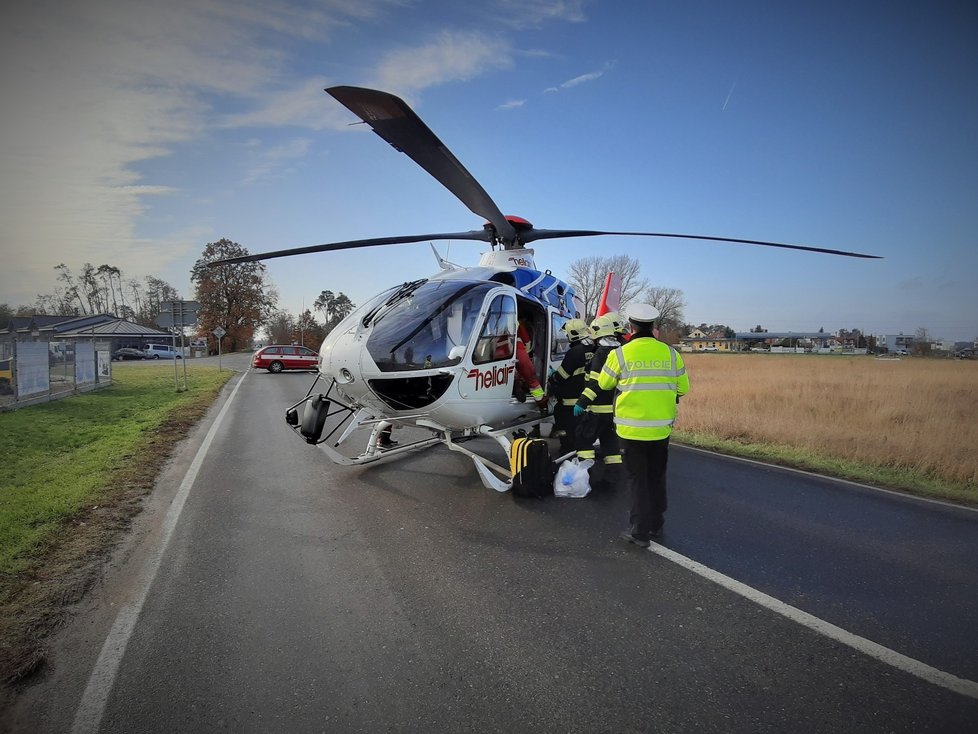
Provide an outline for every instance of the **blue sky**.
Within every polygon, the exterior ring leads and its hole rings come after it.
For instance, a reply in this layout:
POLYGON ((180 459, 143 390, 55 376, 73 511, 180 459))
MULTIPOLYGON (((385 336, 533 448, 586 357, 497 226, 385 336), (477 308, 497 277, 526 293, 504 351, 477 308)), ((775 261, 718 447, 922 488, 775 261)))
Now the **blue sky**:
MULTIPOLYGON (((372 86, 403 96, 508 214, 518 214, 540 227, 662 231, 781 241, 874 253, 886 259, 870 261, 696 241, 606 238, 535 243, 537 264, 563 276, 572 261, 591 255, 632 254, 651 283, 684 291, 687 321, 799 331, 857 328, 876 334, 929 330, 932 336, 961 341, 978 337, 978 10, 975 2, 601 2, 493 0, 467 3, 400 0, 146 2, 139 0, 42 1, 6 9, 0 29, 0 303, 25 304, 55 288, 54 265, 115 264, 128 276, 156 275, 192 298, 189 271, 206 243, 226 236, 254 252, 366 237, 475 229, 481 222, 427 174, 360 124, 321 89, 336 84, 372 86)), ((393 283, 432 274, 437 268, 428 243, 270 260, 268 270, 286 309, 296 313, 325 289, 344 292, 358 303, 393 283)), ((478 262, 478 243, 439 243, 441 254, 461 265, 478 262)))

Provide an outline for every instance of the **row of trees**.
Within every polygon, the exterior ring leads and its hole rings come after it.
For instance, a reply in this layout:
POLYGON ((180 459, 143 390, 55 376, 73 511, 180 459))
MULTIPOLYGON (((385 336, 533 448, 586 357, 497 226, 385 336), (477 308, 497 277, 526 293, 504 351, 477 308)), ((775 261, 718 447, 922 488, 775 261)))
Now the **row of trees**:
POLYGON ((317 320, 311 310, 307 309, 297 317, 285 311, 278 311, 272 314, 266 325, 266 332, 271 343, 297 343, 318 348, 328 333, 341 321, 354 310, 355 304, 342 292, 335 294, 331 291, 323 290, 314 302, 314 309, 322 314, 322 320, 317 320))
MULTIPOLYGON (((214 260, 248 257, 248 251, 239 244, 225 238, 206 245, 191 272, 195 299, 202 304, 195 333, 207 336, 213 351, 218 347, 211 332, 219 326, 226 331, 224 349, 232 351, 249 347, 258 331, 263 329, 274 344, 296 342, 317 346, 334 327, 356 307, 344 293, 325 290, 298 316, 277 309, 278 292, 267 277, 266 266, 260 262, 246 262, 210 267, 214 260)), ((47 314, 68 316, 107 313, 152 327, 163 303, 181 298, 173 286, 151 275, 141 279, 126 277, 118 267, 85 263, 76 275, 63 263, 55 267, 57 284, 53 293, 39 295, 34 305, 13 307, 0 303, 0 323, 15 315, 47 314)), ((608 271, 617 273, 621 279, 620 309, 624 310, 631 301, 649 302, 660 311, 660 335, 672 344, 695 328, 732 337, 735 331, 724 324, 686 324, 684 318, 685 301, 681 290, 653 285, 641 275, 641 266, 637 259, 624 255, 582 258, 571 263, 567 279, 583 302, 587 320, 594 318, 608 271)), ((857 329, 839 333, 856 346, 869 346, 867 338, 857 329)), ((926 343, 928 334, 924 328, 917 335, 916 343, 926 343)), ((756 333, 767 332, 760 324, 750 330, 756 333)))
POLYGON ((11 316, 29 316, 34 314, 68 316, 81 316, 99 314, 109 314, 148 326, 153 326, 156 317, 160 312, 162 303, 180 299, 177 290, 164 280, 149 275, 141 280, 134 277, 124 277, 120 268, 105 264, 96 267, 89 263, 83 265, 80 272, 76 275, 66 264, 62 263, 55 267, 57 283, 53 292, 48 294, 39 294, 34 304, 11 307, 6 304, 0 304, 0 322, 11 316))
MULTIPOLYGON (((216 266, 208 265, 212 261, 249 256, 248 251, 236 242, 223 238, 206 245, 191 271, 195 300, 201 304, 197 325, 187 331, 208 338, 210 350, 216 352, 217 344, 212 332, 219 326, 226 331, 224 350, 232 351, 249 347, 258 331, 264 329, 273 341, 289 343, 293 341, 318 345, 329 331, 355 308, 353 302, 342 292, 322 291, 314 303, 314 310, 322 315, 319 321, 308 309, 297 317, 277 309, 278 292, 268 278, 266 266, 258 261, 216 266)), ((156 320, 165 302, 182 300, 177 290, 167 282, 152 276, 141 279, 125 276, 120 268, 106 264, 97 267, 85 262, 77 274, 63 263, 55 267, 56 285, 52 293, 38 295, 35 304, 14 306, 0 303, 0 323, 5 324, 13 316, 54 315, 69 317, 102 314, 109 314, 157 329, 156 320)))

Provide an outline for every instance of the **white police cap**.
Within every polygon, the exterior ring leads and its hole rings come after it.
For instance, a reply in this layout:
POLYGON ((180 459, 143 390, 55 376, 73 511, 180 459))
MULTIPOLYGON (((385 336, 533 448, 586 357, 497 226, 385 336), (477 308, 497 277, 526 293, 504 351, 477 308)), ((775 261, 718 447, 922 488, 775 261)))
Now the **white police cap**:
POLYGON ((643 303, 629 305, 627 309, 627 317, 629 321, 639 324, 645 324, 650 323, 660 316, 660 311, 650 304, 643 303))

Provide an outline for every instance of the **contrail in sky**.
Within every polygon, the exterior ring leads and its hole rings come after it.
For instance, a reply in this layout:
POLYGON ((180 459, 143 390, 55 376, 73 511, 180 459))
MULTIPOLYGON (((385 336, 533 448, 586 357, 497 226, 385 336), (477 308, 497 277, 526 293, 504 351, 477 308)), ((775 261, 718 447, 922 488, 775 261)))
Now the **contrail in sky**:
POLYGON ((728 104, 730 100, 739 78, 735 79, 729 91, 725 101, 722 107, 722 111, 725 111, 728 104))

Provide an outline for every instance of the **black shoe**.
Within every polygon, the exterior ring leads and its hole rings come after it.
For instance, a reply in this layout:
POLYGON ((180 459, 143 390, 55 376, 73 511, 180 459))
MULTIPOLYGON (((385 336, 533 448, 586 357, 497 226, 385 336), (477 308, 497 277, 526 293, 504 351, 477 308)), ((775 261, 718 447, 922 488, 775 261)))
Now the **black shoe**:
POLYGON ((637 538, 629 531, 625 530, 620 533, 621 538, 631 543, 643 548, 647 548, 651 545, 650 541, 637 538))
POLYGON ((663 529, 661 526, 660 528, 651 532, 650 536, 652 540, 660 540, 663 536, 663 529))
POLYGON ((386 440, 378 440, 377 445, 378 449, 385 450, 390 449, 398 445, 399 442, 388 439, 386 440))

